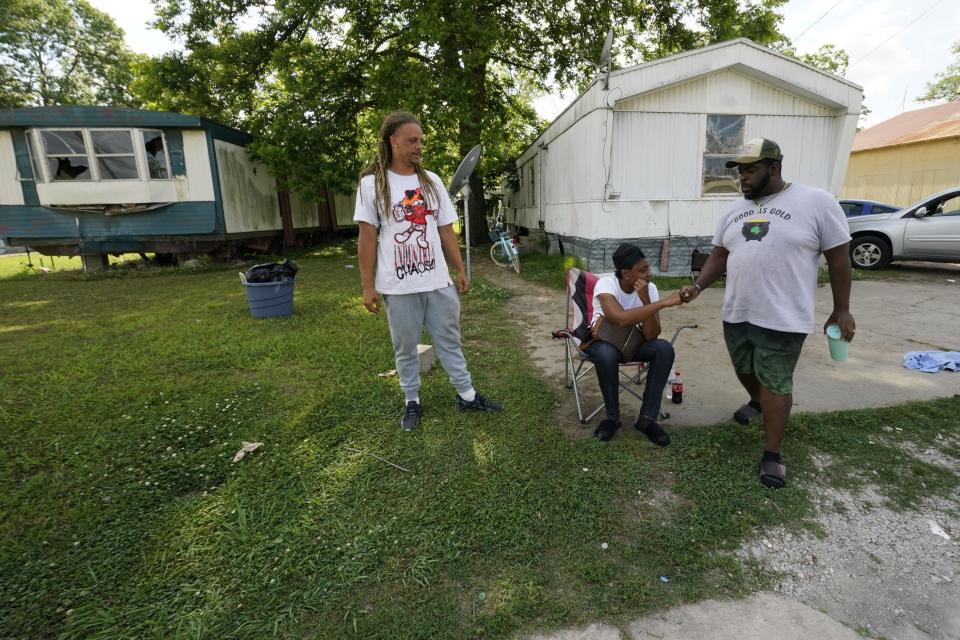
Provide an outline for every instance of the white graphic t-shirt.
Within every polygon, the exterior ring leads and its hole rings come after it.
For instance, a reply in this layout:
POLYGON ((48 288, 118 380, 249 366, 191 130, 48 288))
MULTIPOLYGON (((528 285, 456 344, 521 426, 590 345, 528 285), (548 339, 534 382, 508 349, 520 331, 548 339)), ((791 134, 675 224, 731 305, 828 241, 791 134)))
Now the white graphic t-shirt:
POLYGON ((456 213, 445 188, 437 175, 431 172, 426 173, 435 185, 441 202, 426 201, 426 195, 416 174, 408 176, 388 171, 391 207, 386 216, 378 215, 379 207, 375 191, 375 176, 369 175, 361 179, 357 194, 354 221, 367 223, 379 227, 379 236, 375 290, 382 294, 403 294, 430 291, 452 285, 442 249, 437 227, 452 224, 456 219, 456 213))
MULTIPOLYGON (((597 280, 594 288, 593 305, 593 316, 590 323, 592 327, 603 313, 599 297, 600 294, 612 294, 624 310, 628 310, 642 307, 643 303, 636 291, 624 292, 621 287, 615 275, 607 275, 597 280)), ((654 283, 650 282, 647 287, 651 304, 659 300, 659 294, 658 289, 654 283)))
POLYGON ((780 193, 761 199, 759 203, 741 198, 732 203, 717 225, 712 244, 728 250, 726 286, 722 308, 722 320, 731 323, 746 322, 777 331, 812 334, 815 330, 814 303, 819 257, 822 252, 851 241, 845 216, 836 199, 824 190, 793 183, 780 193))

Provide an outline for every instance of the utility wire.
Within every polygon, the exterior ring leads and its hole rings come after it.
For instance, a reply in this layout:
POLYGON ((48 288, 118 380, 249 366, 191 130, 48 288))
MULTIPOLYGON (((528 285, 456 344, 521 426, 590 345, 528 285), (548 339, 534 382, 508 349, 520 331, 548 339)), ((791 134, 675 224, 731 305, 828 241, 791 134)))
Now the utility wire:
POLYGON ((943 0, 937 0, 935 3, 891 36, 886 39, 868 52, 850 64, 847 68, 848 70, 863 60, 893 39, 931 11, 934 8, 943 2, 943 0))
POLYGON ((838 0, 835 4, 830 7, 827 11, 818 18, 811 24, 802 32, 792 40, 794 44, 801 38, 813 27, 818 23, 831 12, 840 4, 845 0, 838 0))

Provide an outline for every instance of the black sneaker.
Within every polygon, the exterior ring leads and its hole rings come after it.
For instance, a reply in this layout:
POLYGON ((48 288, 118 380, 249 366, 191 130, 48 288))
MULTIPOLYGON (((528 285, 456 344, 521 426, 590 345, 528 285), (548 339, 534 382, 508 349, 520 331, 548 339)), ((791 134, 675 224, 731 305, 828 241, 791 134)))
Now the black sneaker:
POLYGON ((416 401, 408 401, 405 408, 404 414, 401 421, 401 427, 404 431, 408 432, 412 431, 419 422, 422 414, 422 407, 420 403, 416 401))
POLYGON ((456 396, 456 403, 459 411, 482 411, 501 412, 505 409, 502 405, 483 396, 477 392, 474 400, 469 402, 465 401, 458 393, 456 396))

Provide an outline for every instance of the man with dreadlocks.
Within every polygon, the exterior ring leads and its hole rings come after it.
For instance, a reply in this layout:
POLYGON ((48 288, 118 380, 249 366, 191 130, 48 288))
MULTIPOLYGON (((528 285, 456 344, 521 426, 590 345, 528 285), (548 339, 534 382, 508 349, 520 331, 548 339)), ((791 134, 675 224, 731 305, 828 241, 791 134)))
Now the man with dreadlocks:
POLYGON ((503 411, 503 406, 475 392, 462 350, 459 325, 460 303, 457 291, 465 294, 470 287, 452 226, 457 214, 439 177, 420 166, 424 134, 417 118, 406 112, 392 112, 383 121, 374 160, 361 174, 354 219, 359 225, 358 253, 364 306, 372 313, 378 313, 381 297, 386 308, 399 378, 406 402, 400 427, 409 432, 420 422, 422 408, 419 396, 420 374, 417 347, 423 326, 430 332, 436 352, 456 391, 456 406, 461 411, 503 411), (450 277, 444 252, 456 271, 456 288, 450 277))

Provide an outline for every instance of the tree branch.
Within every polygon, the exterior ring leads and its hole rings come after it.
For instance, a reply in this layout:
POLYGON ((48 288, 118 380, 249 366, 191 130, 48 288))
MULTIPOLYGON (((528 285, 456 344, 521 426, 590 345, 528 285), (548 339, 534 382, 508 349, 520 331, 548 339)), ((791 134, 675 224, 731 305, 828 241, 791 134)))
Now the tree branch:
POLYGON ((491 60, 503 63, 509 67, 517 67, 522 68, 528 70, 532 72, 539 72, 540 70, 536 68, 526 64, 516 61, 507 59, 496 55, 490 54, 489 57, 491 60))

